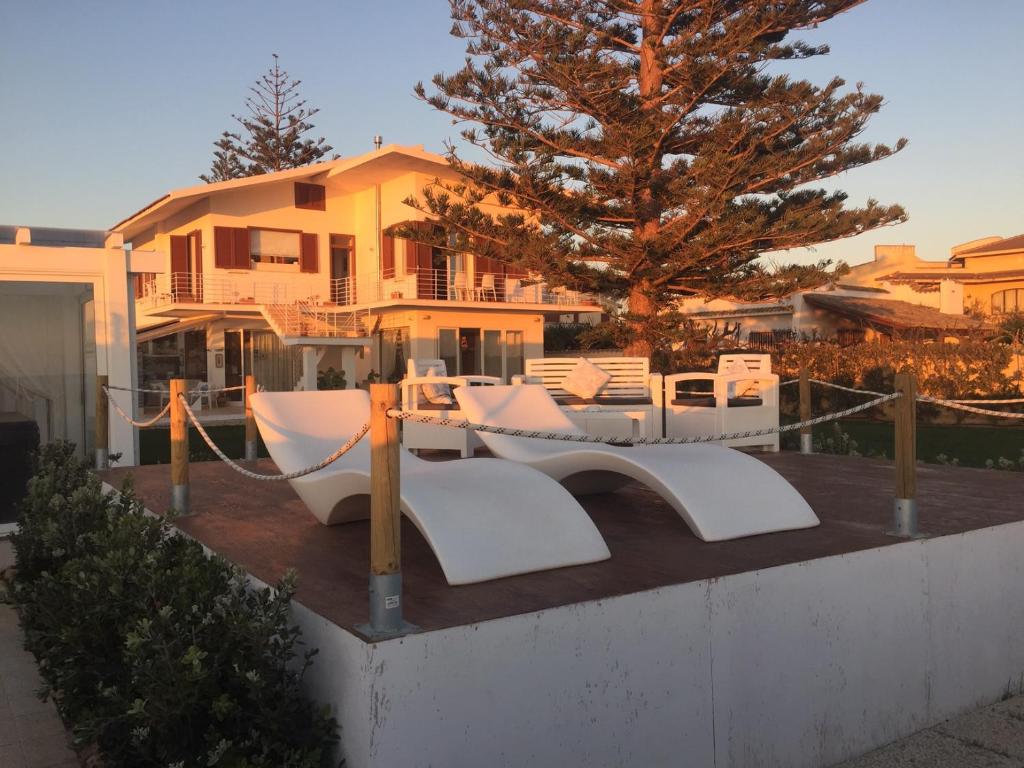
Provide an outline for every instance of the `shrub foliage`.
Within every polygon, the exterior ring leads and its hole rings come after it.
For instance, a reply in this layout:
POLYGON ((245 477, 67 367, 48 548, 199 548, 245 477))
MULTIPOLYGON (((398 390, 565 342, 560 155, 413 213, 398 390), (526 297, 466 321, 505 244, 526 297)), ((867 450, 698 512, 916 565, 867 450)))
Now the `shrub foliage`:
POLYGON ((97 744, 106 766, 227 766, 235 768, 320 766, 336 736, 334 720, 303 697, 298 687, 315 651, 299 652, 299 630, 287 621, 295 580, 289 575, 273 590, 250 589, 243 573, 218 557, 207 555, 199 544, 177 533, 168 521, 147 515, 126 483, 119 495, 104 495, 100 483, 67 443, 44 447, 21 510, 21 531, 13 537, 19 573, 14 592, 29 648, 37 657, 43 678, 80 742, 97 744))

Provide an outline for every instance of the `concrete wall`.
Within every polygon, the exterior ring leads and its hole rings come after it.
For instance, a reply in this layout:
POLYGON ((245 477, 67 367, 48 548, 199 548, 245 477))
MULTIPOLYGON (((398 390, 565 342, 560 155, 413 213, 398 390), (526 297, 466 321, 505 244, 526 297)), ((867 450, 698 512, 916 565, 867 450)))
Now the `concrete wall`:
POLYGON ((1024 662, 1024 598, 1018 587, 1024 574, 1024 522, 952 536, 902 543, 877 549, 660 589, 367 645, 298 605, 294 611, 308 643, 321 649, 307 683, 313 696, 333 703, 342 727, 342 753, 351 768, 374 766, 670 766, 737 768, 749 766, 827 766, 1019 689, 1024 662))

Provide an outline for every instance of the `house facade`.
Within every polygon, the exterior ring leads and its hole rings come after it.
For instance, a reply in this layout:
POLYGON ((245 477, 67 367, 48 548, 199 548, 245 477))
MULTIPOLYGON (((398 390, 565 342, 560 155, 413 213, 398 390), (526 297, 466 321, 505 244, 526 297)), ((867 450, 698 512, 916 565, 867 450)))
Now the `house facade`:
POLYGON ((405 203, 437 178, 454 178, 444 158, 419 148, 390 145, 364 155, 276 173, 177 190, 157 200, 113 227, 134 248, 165 253, 164 271, 137 276, 135 287, 142 384, 178 376, 208 383, 211 388, 240 385, 248 372, 268 389, 316 388, 318 376, 333 368, 349 388, 368 380, 398 381, 409 358, 443 358, 450 374, 485 374, 508 378, 523 371, 525 358, 542 356, 544 316, 553 312, 571 314, 601 312, 592 298, 552 286, 494 260, 389 236, 387 228, 400 224, 426 225, 423 214, 405 203))
POLYGON ((716 330, 738 344, 769 350, 782 340, 800 337, 833 339, 845 344, 886 336, 910 335, 937 338, 984 333, 1003 313, 1024 308, 1024 236, 1009 239, 991 238, 955 246, 946 262, 918 258, 914 245, 876 245, 873 260, 853 267, 839 281, 764 302, 745 302, 727 299, 706 300, 696 297, 681 300, 678 308, 691 319, 716 330))

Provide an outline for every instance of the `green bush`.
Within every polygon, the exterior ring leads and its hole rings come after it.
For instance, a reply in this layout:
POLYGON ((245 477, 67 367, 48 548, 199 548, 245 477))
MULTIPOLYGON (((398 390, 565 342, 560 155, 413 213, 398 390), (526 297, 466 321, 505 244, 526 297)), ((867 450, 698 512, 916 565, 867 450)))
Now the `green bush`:
POLYGON ((42 675, 81 744, 96 743, 107 766, 227 766, 236 768, 320 766, 335 738, 335 722, 302 696, 298 687, 315 651, 298 654, 299 630, 287 622, 294 581, 289 575, 273 590, 249 589, 244 573, 180 534, 165 520, 146 515, 126 485, 119 496, 108 496, 67 445, 45 448, 21 511, 21 531, 13 538, 19 573, 13 594, 25 629, 26 645, 37 657, 42 675))

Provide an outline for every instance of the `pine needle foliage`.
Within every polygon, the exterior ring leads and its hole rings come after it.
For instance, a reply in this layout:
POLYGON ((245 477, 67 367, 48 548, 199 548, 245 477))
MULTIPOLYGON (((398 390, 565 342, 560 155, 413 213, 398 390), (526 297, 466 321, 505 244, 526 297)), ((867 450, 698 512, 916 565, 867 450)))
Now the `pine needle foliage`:
POLYGON ((242 128, 239 132, 225 131, 214 144, 215 150, 210 172, 199 177, 203 182, 211 183, 300 167, 314 163, 330 154, 333 149, 323 136, 315 139, 305 136, 315 127, 310 121, 319 111, 298 94, 302 80, 294 79, 280 67, 278 54, 273 54, 273 64, 250 88, 250 94, 245 103, 248 115, 231 115, 242 128))
POLYGON ((465 127, 462 140, 490 160, 483 163, 467 161, 449 144, 448 160, 464 181, 436 181, 411 203, 445 225, 443 235, 468 250, 542 272, 548 279, 627 300, 634 353, 649 353, 659 312, 678 295, 751 295, 752 281, 780 285, 751 264, 767 252, 812 246, 905 221, 904 208, 869 200, 863 207, 849 206, 845 192, 823 190, 820 184, 842 173, 891 156, 907 143, 873 144, 858 140, 883 98, 835 77, 821 86, 782 73, 784 65, 828 54, 828 46, 808 44, 795 36, 860 4, 857 0, 450 0, 453 35, 466 41, 467 58, 461 71, 434 76, 431 89, 417 83, 416 95, 465 127), (478 205, 496 201, 517 211, 491 215, 478 205))

